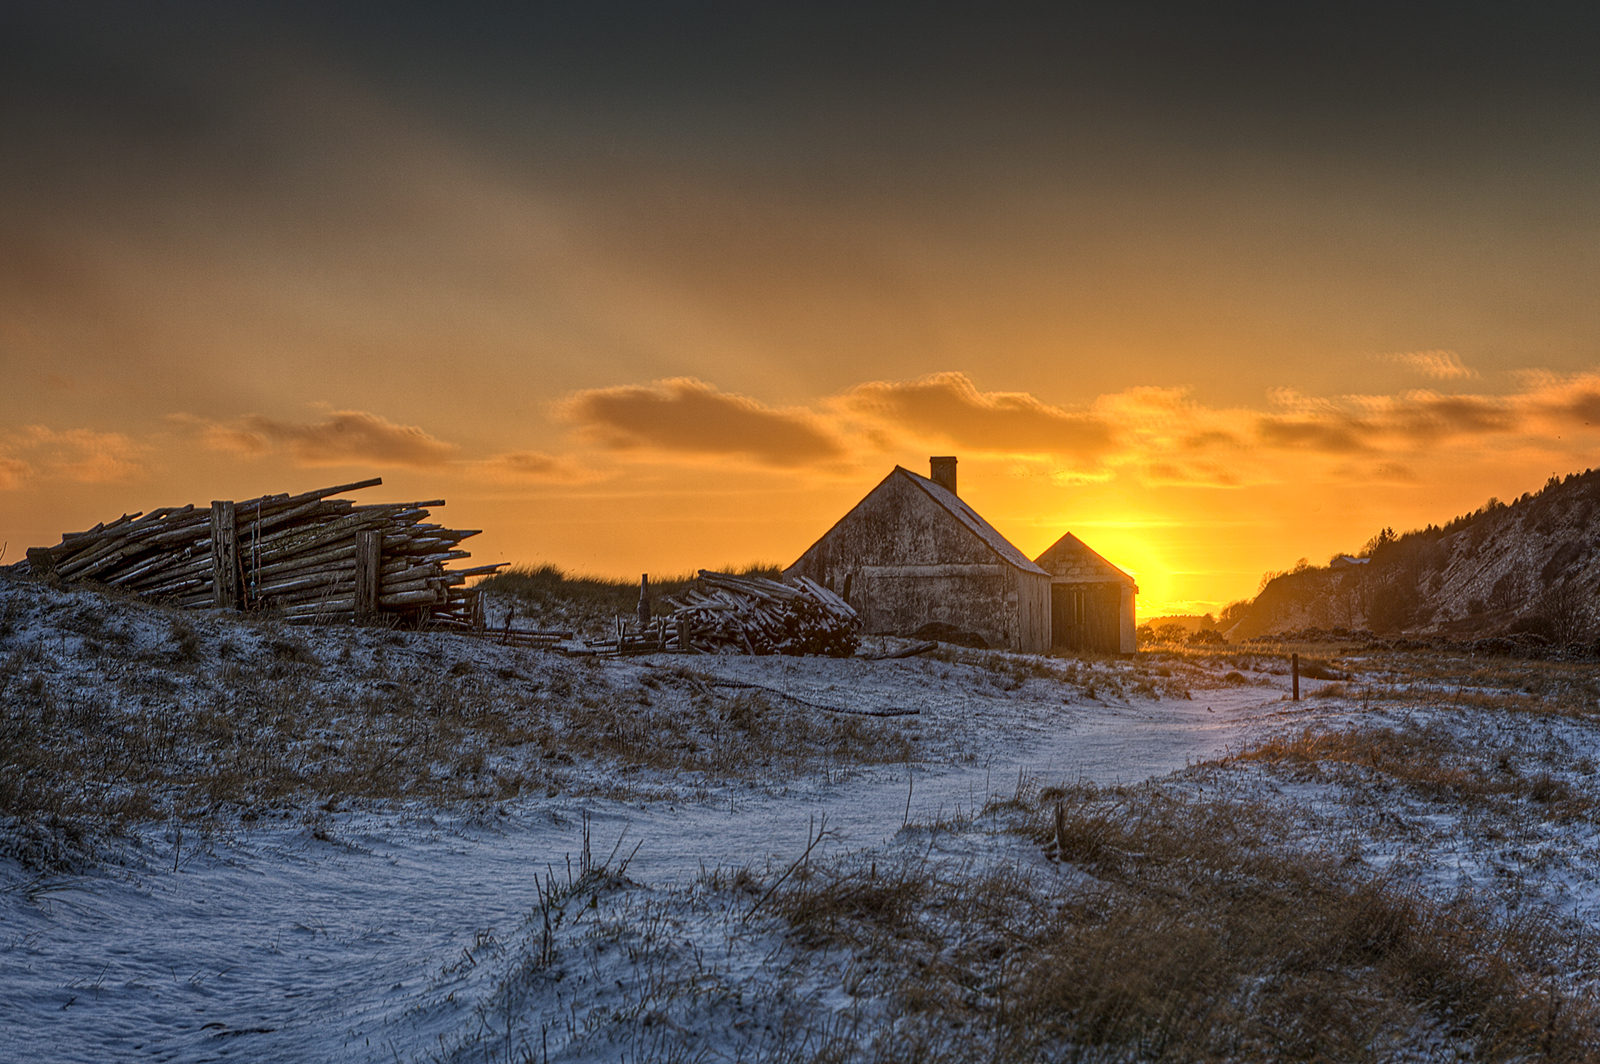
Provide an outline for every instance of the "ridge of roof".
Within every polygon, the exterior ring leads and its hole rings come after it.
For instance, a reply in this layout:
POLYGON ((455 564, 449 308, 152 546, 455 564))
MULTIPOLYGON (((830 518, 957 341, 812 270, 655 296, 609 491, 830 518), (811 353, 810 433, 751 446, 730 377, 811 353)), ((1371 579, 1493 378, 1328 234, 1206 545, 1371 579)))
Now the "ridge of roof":
POLYGON ((1132 576, 1115 564, 1110 562, 1068 530, 1038 556, 1042 559, 1066 540, 1070 540, 1097 560, 1120 575, 1130 583, 1137 584, 1132 576))
POLYGON ((1047 576, 1048 572, 1027 557, 960 497, 932 481, 896 464, 895 472, 902 473, 984 542, 1007 562, 1022 571, 1047 576))

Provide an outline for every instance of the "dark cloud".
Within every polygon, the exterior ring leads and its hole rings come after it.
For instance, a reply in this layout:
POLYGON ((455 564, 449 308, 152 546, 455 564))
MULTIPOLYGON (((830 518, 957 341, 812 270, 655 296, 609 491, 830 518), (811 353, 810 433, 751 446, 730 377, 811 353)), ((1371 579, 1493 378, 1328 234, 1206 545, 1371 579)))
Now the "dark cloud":
POLYGON ((629 386, 576 392, 563 406, 564 417, 578 425, 585 436, 612 450, 627 451, 655 450, 666 453, 743 457, 776 467, 795 467, 812 463, 836 461, 844 457, 844 448, 806 413, 771 409, 750 398, 719 392, 714 386, 687 377, 662 381, 651 387, 629 386))
POLYGON ((1201 451, 1216 448, 1233 448, 1241 446, 1242 442, 1234 433, 1220 430, 1207 430, 1195 433, 1182 440, 1182 447, 1189 451, 1201 451))
POLYGON ((1041 402, 1027 393, 980 392, 964 374, 948 372, 910 381, 873 382, 857 386, 844 396, 845 405, 854 412, 866 414, 919 435, 978 450, 1050 454, 1085 459, 1099 458, 1112 450, 1116 441, 1111 423, 1098 416, 1067 411, 1041 402))
POLYGON ((1348 454, 1361 452, 1371 449, 1366 437, 1372 433, 1372 425, 1341 414, 1332 414, 1313 419, 1269 417, 1260 418, 1257 423, 1257 432, 1261 441, 1269 446, 1290 449, 1302 449, 1334 454, 1348 454))
POLYGON ((1539 404, 1546 413, 1560 420, 1586 427, 1600 426, 1600 384, 1591 379, 1558 390, 1558 394, 1541 397, 1544 401, 1539 404))
POLYGON ((1396 438, 1414 444, 1434 443, 1447 438, 1498 435, 1517 431, 1525 426, 1518 399, 1467 395, 1452 396, 1421 392, 1368 403, 1361 416, 1337 409, 1320 409, 1307 414, 1261 417, 1256 423, 1258 438, 1267 446, 1317 451, 1337 455, 1354 454, 1377 450, 1396 438))
POLYGON ((1594 98, 1598 80, 1587 45, 1600 27, 1593 7, 1568 4, 1511 8, 1457 5, 1444 14, 1429 7, 1373 6, 1362 9, 1256 4, 989 5, 979 14, 963 6, 862 3, 664 5, 642 1, 474 6, 400 5, 355 0, 339 4, 277 5, 375 64, 424 50, 440 74, 502 92, 553 89, 625 105, 665 99, 731 98, 765 104, 821 98, 867 102, 887 96, 926 100, 932 106, 953 97, 1058 113, 1120 97, 1146 106, 1220 114, 1244 108, 1389 121, 1415 103, 1460 110, 1491 99, 1504 105, 1542 96, 1594 98))
POLYGON ((1378 465, 1371 471, 1371 478, 1388 483, 1417 484, 1423 482, 1421 477, 1410 467, 1398 462, 1386 462, 1378 465))
POLYGON ((1144 467, 1143 480, 1151 485, 1231 488, 1241 486, 1243 480, 1237 472, 1214 463, 1178 463, 1157 461, 1144 467))
POLYGON ((481 463, 481 471, 492 479, 514 482, 573 483, 595 479, 596 474, 577 465, 567 459, 531 451, 501 453, 481 463))
POLYGON ((437 439, 418 427, 395 424, 376 414, 360 411, 336 411, 320 424, 296 424, 253 414, 228 423, 217 423, 187 415, 174 415, 169 419, 198 429, 208 447, 257 457, 284 447, 299 465, 309 467, 360 464, 425 468, 440 465, 456 457, 458 446, 437 439))
POLYGON ((1520 417, 1503 400, 1478 396, 1445 396, 1423 393, 1403 397, 1385 419, 1394 430, 1413 439, 1425 442, 1453 435, 1475 435, 1513 431, 1520 426, 1520 417))

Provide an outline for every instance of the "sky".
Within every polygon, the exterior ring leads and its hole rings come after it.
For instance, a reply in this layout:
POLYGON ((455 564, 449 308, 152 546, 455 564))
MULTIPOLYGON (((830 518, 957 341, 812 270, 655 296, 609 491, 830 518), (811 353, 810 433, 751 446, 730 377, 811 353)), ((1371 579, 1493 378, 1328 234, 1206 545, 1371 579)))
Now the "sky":
POLYGON ((1071 531, 1139 581, 1141 614, 1203 612, 1254 594, 1263 573, 1357 549, 1378 530, 1438 523, 1600 461, 1600 79, 1600 9, 1335 5, 1315 15, 1263 5, 984 6, 963 17, 911 5, 229 3, 0 3, 0 535, 5 561, 122 513, 383 478, 365 501, 446 498, 439 520, 478 529, 473 558, 623 577, 793 560, 897 464, 925 474, 930 454, 958 455, 961 495, 1031 557, 1071 531))

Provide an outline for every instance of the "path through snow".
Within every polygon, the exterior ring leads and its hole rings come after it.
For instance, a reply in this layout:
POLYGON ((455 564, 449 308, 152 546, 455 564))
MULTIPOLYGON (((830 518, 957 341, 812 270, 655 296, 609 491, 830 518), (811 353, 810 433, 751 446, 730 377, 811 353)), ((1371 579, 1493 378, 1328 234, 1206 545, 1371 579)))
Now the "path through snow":
MULTIPOLYGON (((724 788, 710 797, 638 805, 606 800, 523 800, 480 821, 419 814, 336 813, 318 825, 283 823, 180 846, 170 831, 146 834, 121 870, 79 878, 0 882, 0 1059, 40 1061, 269 1059, 407 1061, 443 1045, 467 1015, 439 1009, 428 993, 446 969, 472 985, 473 945, 491 933, 507 938, 537 903, 533 876, 550 868, 562 879, 581 849, 581 815, 587 810, 598 861, 620 840, 623 855, 638 848, 627 875, 645 885, 684 884, 703 868, 786 861, 803 849, 813 821, 825 815, 838 847, 880 847, 910 819, 926 821, 980 810, 989 793, 1010 794, 1020 773, 1041 779, 1134 782, 1216 756, 1258 731, 1316 709, 1282 701, 1282 686, 1255 685, 1194 692, 1194 701, 1050 703, 957 691, 924 697, 920 728, 968 730, 964 764, 850 767, 785 786, 724 788)), ((714 666, 736 677, 778 665, 720 658, 714 666)), ((807 679, 791 678, 797 695, 807 679)), ((851 691, 870 702, 872 690, 851 691)))

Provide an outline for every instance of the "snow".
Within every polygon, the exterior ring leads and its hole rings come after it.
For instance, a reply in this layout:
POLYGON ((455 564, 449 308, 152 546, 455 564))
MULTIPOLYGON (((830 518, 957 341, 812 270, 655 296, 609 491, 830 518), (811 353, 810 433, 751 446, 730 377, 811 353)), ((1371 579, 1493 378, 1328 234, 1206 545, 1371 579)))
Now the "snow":
MULTIPOLYGON (((861 853, 889 863, 913 852, 948 868, 1027 866, 1066 876, 1013 835, 985 829, 985 806, 1023 784, 1080 780, 1102 786, 1150 781, 1186 794, 1246 796, 1281 809, 1285 830, 1307 848, 1354 848, 1370 868, 1404 874, 1432 892, 1486 889, 1506 907, 1543 907, 1592 931, 1600 922, 1600 843, 1591 817, 1560 822, 1518 805, 1492 812, 1364 789, 1349 778, 1299 776, 1256 762, 1219 763, 1231 749, 1308 728, 1442 726, 1466 742, 1498 744, 1583 787, 1593 788, 1600 747, 1591 721, 1387 701, 1377 710, 1340 698, 1315 698, 1322 685, 1303 680, 1304 701, 1287 701, 1287 681, 1266 662, 1243 684, 1198 665, 1165 680, 1159 699, 1131 693, 1132 665, 1089 661, 1062 679, 1057 662, 966 652, 958 661, 720 657, 692 659, 700 677, 760 687, 781 701, 857 711, 918 710, 916 717, 886 718, 920 736, 917 760, 898 764, 829 763, 799 778, 645 780, 635 793, 613 785, 626 773, 609 764, 579 765, 596 787, 473 805, 410 801, 328 811, 311 805, 247 823, 149 824, 104 840, 68 874, 0 858, 0 1061, 179 1060, 385 1061, 523 1059, 639 1059, 675 1028, 704 1024, 716 1052, 760 1056, 765 1016, 842 1016, 864 1000, 842 990, 853 960, 842 955, 804 964, 722 884, 741 868, 784 870, 826 825, 817 853, 861 853), (561 913, 547 938, 544 916, 561 913)), ((96 678, 67 632, 34 641, 49 668, 96 678)), ((598 669, 615 686, 679 665, 683 658, 610 661, 598 669)), ((163 619, 125 618, 135 645, 158 643, 163 619)), ((314 648, 344 636, 298 632, 314 648)))

